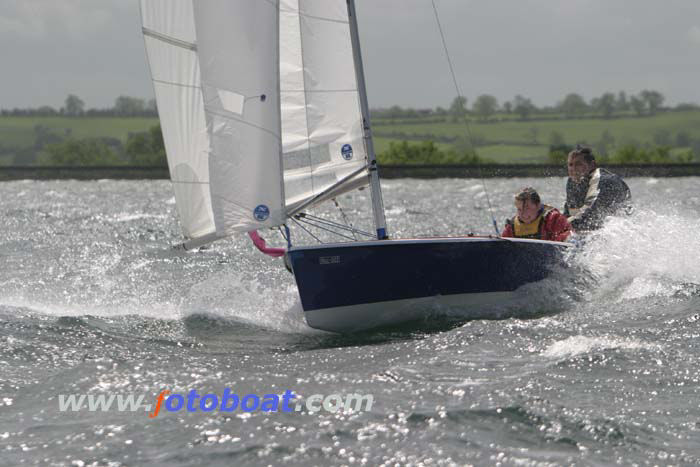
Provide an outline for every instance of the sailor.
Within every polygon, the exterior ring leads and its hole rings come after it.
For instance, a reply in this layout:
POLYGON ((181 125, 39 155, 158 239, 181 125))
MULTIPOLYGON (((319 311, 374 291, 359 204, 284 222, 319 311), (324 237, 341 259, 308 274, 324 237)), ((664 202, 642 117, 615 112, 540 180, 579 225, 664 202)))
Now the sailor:
POLYGON ((571 232, 571 227, 566 218, 555 208, 542 204, 540 197, 536 190, 531 187, 525 187, 515 197, 515 206, 517 210, 517 215, 507 221, 501 237, 527 238, 556 241, 565 241, 571 232))
POLYGON ((566 187, 566 202, 564 208, 564 214, 575 231, 588 231, 601 228, 606 217, 622 210, 631 213, 631 194, 629 188, 622 178, 604 169, 598 168, 592 150, 588 147, 578 145, 575 149, 568 154, 568 179, 566 187))

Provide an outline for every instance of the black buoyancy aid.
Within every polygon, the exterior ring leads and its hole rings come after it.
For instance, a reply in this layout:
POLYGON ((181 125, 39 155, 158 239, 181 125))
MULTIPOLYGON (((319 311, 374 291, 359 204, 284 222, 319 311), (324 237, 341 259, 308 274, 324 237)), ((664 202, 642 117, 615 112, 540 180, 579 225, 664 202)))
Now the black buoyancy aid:
POLYGON ((542 228, 546 217, 553 209, 551 206, 543 205, 539 213, 538 217, 529 223, 525 223, 520 220, 516 214, 509 222, 512 225, 514 237, 518 238, 539 239, 543 239, 542 232, 542 228))

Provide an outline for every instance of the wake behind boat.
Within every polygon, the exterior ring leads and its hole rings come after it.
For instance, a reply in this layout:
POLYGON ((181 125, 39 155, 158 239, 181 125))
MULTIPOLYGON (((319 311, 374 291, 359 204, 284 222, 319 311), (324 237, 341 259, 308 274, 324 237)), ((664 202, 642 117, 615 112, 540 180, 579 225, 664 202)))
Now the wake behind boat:
POLYGON ((545 279, 566 243, 482 237, 411 239, 389 239, 370 124, 354 0, 201 0, 141 0, 143 29, 177 206, 188 249, 240 232, 279 227, 287 243, 287 255, 309 326, 329 331, 346 332, 418 320, 432 312, 432 305, 467 305, 476 309, 504 299, 520 286, 545 279), (339 234, 363 235, 360 230, 306 215, 316 205, 366 185, 370 187, 375 240, 305 246, 294 244, 292 233, 304 220, 313 227, 339 234))

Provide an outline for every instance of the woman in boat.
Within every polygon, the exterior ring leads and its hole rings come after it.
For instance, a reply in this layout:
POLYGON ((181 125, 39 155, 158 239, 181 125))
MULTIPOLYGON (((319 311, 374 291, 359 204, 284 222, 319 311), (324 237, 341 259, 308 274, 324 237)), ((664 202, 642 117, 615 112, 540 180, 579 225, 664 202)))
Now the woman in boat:
POLYGON ((526 238, 555 241, 566 241, 571 232, 571 226, 564 215, 554 208, 550 206, 542 204, 540 197, 536 190, 531 187, 526 187, 515 195, 515 206, 518 213, 511 219, 507 220, 502 237, 526 238))

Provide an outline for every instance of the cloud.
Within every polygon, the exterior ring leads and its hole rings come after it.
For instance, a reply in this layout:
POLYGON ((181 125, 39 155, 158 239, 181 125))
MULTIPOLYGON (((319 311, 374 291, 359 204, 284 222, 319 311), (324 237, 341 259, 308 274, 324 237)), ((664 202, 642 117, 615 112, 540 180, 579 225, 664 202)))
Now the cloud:
POLYGON ((110 23, 110 19, 115 9, 122 9, 125 2, 110 0, 97 2, 88 0, 62 0, 49 2, 45 0, 4 0, 0 12, 0 35, 7 39, 19 40, 24 39, 37 40, 50 39, 55 40, 57 36, 66 36, 71 39, 82 39, 92 36, 110 23))
POLYGON ((3 11, 0 17, 0 35, 16 38, 23 38, 40 39, 46 35, 45 23, 39 18, 29 14, 27 7, 20 4, 12 5, 10 1, 8 11, 3 11))
MULTIPOLYGON (((520 93, 540 105, 554 103, 570 91, 590 97, 622 89, 629 92, 646 88, 662 90, 670 102, 700 100, 697 82, 700 76, 700 66, 690 58, 700 45, 700 0, 675 0, 666 8, 658 8, 657 0, 570 0, 563 2, 536 0, 505 0, 497 3, 475 0, 435 0, 460 86, 471 102, 478 94, 491 93, 502 101, 520 93)), ((111 106, 116 95, 151 96, 152 87, 145 55, 137 0, 0 0, 0 55, 3 59, 3 86, 0 90, 0 108, 51 105, 60 106, 68 93, 78 94, 90 106, 111 106)), ((373 106, 409 105, 416 107, 448 106, 455 95, 430 0, 357 0, 357 8, 370 97, 373 106)))
POLYGON ((694 25, 688 30, 687 35, 687 36, 691 43, 695 44, 696 45, 700 45, 700 26, 694 25))

